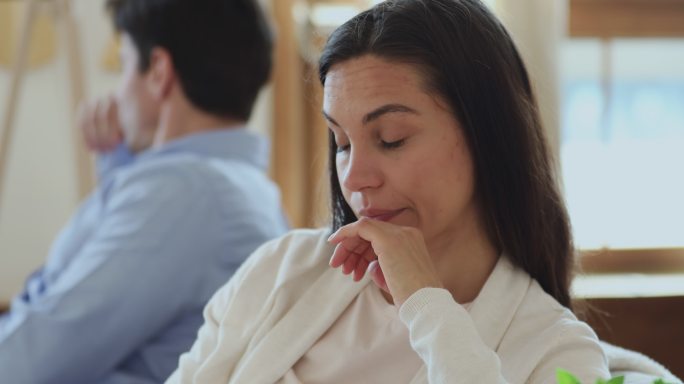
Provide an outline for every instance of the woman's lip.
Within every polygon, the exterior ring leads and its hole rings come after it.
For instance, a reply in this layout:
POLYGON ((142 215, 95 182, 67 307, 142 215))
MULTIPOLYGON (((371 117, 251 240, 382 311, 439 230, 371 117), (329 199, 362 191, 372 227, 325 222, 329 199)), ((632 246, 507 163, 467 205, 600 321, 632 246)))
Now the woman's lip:
POLYGON ((375 220, 384 221, 388 221, 395 217, 399 214, 404 211, 404 209, 392 210, 380 210, 371 209, 367 210, 362 210, 359 212, 360 216, 370 218, 375 220))

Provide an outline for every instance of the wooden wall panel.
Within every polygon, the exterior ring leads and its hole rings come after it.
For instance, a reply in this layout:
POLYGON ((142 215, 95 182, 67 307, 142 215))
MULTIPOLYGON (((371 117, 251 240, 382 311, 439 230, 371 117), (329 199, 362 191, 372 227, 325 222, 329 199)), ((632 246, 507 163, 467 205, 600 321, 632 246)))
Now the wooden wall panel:
POLYGON ((587 251, 581 252, 580 260, 581 270, 585 273, 671 273, 684 272, 684 248, 662 248, 660 249, 605 249, 593 251, 587 251))
MULTIPOLYGON (((0 2, 0 66, 10 70, 16 60, 17 46, 22 33, 23 25, 28 9, 27 2, 0 2)), ((57 57, 57 32, 53 18, 44 12, 40 12, 35 16, 35 20, 30 29, 29 50, 25 69, 35 69, 49 64, 57 57)))
POLYGON ((304 94, 304 84, 303 80, 304 66, 299 54, 292 11, 294 0, 281 0, 273 2, 273 10, 278 32, 275 50, 275 63, 273 76, 274 92, 274 119, 272 139, 272 176, 281 189, 283 204, 290 221, 294 227, 306 226, 306 207, 302 198, 306 193, 305 176, 303 172, 305 168, 306 138, 302 129, 306 119, 302 95, 304 94))
MULTIPOLYGON (((304 227, 321 226, 327 224, 327 174, 325 170, 327 162, 327 129, 321 113, 322 97, 322 90, 318 80, 316 63, 306 63, 302 56, 296 36, 297 27, 292 17, 292 7, 296 4, 294 0, 279 0, 273 2, 274 17, 277 23, 278 39, 276 44, 275 65, 273 78, 274 88, 274 111, 272 176, 281 189, 284 206, 293 227, 304 227)), ((316 42, 322 44, 323 40, 316 42)))
POLYGON ((570 0, 569 34, 574 37, 684 37, 684 0, 570 0))

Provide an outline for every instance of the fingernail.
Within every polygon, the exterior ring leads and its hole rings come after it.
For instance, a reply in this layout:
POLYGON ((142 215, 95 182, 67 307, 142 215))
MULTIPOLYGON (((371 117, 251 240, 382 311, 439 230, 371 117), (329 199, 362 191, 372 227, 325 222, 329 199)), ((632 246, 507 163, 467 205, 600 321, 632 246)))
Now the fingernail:
POLYGON ((373 273, 376 271, 379 266, 379 262, 376 260, 375 260, 370 263, 369 262, 368 272, 373 273))

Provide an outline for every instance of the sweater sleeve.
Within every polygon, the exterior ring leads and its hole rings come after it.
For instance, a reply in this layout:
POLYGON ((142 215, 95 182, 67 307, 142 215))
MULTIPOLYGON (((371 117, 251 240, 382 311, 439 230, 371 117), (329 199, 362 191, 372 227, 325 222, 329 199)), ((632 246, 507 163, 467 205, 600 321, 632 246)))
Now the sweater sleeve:
POLYGON ((409 329, 411 345, 423 360, 428 370, 428 380, 430 384, 447 383, 471 383, 494 384, 507 383, 501 373, 501 364, 498 355, 483 342, 467 311, 455 301, 447 290, 438 288, 423 288, 412 295, 400 308, 399 315, 403 322, 409 329))
MULTIPOLYGON (((412 295, 400 308, 399 316, 409 330, 411 345, 425 363, 429 383, 477 383, 490 384, 508 383, 502 373, 502 365, 498 354, 484 343, 470 315, 465 308, 456 302, 447 290, 436 288, 423 288, 412 295)), ((583 382, 593 382, 598 378, 608 378, 609 374, 605 367, 605 358, 593 332, 586 324, 575 320, 566 319, 558 321, 548 328, 536 330, 535 335, 524 346, 539 345, 538 351, 522 350, 527 359, 536 359, 529 368, 522 369, 516 374, 524 374, 525 383, 546 383, 555 382, 556 369, 562 368, 571 372, 583 382)), ((522 380, 520 376, 513 381, 522 380)))

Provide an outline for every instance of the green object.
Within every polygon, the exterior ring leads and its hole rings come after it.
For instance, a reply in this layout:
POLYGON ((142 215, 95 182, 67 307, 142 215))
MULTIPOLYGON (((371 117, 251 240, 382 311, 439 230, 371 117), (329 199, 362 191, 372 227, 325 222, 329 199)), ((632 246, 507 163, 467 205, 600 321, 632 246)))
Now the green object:
POLYGON ((580 381, 569 372, 565 370, 558 368, 556 371, 557 384, 581 384, 580 381))
MULTIPOLYGON (((556 371, 557 384, 582 384, 578 379, 569 372, 565 370, 558 368, 556 371)), ((624 384, 624 376, 617 376, 619 377, 614 377, 608 380, 598 379, 595 384, 624 384)), ((656 379, 652 384, 669 384, 662 379, 656 379)))

